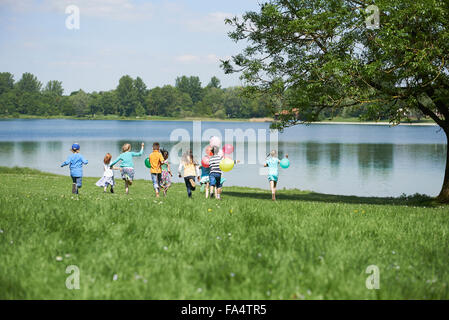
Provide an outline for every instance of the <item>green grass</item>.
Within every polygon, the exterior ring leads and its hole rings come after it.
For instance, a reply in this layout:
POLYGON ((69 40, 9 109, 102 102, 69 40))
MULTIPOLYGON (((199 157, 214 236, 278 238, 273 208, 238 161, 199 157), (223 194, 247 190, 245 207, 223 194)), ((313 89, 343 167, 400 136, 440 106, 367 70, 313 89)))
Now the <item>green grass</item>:
POLYGON ((129 196, 123 195, 123 183, 119 180, 116 194, 103 194, 101 189, 94 185, 96 178, 84 178, 80 197, 72 196, 70 177, 40 173, 31 169, 0 168, 0 299, 292 299, 448 299, 449 210, 424 197, 396 198, 362 198, 326 195, 295 190, 287 191, 279 190, 278 202, 272 202, 268 191, 248 188, 225 187, 222 201, 208 200, 197 190, 193 199, 187 199, 185 186, 176 183, 169 191, 168 197, 156 200, 149 181, 135 181, 129 196), (367 267, 374 264, 380 268, 380 290, 368 290, 365 285, 367 267), (80 290, 68 290, 65 285, 68 265, 77 265, 80 270, 80 290))

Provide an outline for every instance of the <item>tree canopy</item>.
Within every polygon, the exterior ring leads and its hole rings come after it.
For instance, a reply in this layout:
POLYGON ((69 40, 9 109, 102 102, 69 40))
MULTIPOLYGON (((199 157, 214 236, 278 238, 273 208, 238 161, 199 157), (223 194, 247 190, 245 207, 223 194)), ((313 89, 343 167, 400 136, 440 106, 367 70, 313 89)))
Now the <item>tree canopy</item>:
POLYGON ((212 77, 207 86, 202 88, 199 77, 191 76, 181 76, 176 79, 175 86, 169 85, 148 89, 142 78, 138 77, 134 79, 128 75, 122 75, 116 88, 109 91, 88 93, 82 90, 74 91, 67 96, 63 95, 64 90, 61 81, 54 80, 48 81, 44 88, 36 76, 26 72, 16 84, 13 75, 4 71, 0 76, 0 115, 9 116, 24 114, 42 116, 54 116, 59 115, 80 117, 100 115, 136 116, 141 117, 148 115, 170 117, 199 117, 240 118, 263 117, 268 115, 265 102, 261 99, 253 99, 241 96, 243 90, 239 88, 221 88, 220 80, 216 77, 212 77))

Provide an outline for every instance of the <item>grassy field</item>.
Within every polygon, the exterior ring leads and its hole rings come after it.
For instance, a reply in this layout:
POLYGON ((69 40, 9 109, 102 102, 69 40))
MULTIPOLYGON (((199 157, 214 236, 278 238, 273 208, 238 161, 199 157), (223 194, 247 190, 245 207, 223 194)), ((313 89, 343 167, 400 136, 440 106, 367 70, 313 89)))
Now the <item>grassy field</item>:
POLYGON ((128 197, 124 194, 121 180, 115 194, 103 194, 101 189, 94 185, 96 178, 86 178, 79 197, 71 195, 70 177, 45 174, 28 169, 0 168, 0 299, 292 299, 449 299, 449 269, 447 265, 449 253, 449 208, 440 206, 423 197, 389 199, 334 196, 293 190, 279 191, 278 202, 272 202, 267 191, 247 188, 225 187, 222 201, 206 200, 197 189, 192 200, 188 199, 183 184, 174 184, 166 198, 155 199, 149 181, 135 181, 128 197), (377 265, 380 271, 380 290, 367 290, 365 283, 367 278, 366 269, 369 265, 377 265), (66 267, 76 265, 80 271, 80 290, 66 289, 66 267))

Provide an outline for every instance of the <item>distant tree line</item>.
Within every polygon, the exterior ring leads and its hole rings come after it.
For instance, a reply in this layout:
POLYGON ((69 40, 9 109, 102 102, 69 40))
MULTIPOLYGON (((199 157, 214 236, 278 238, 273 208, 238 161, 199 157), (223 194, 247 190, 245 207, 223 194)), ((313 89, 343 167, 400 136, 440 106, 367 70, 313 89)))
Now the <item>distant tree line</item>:
POLYGON ((209 83, 203 88, 199 77, 194 76, 181 76, 176 79, 175 86, 169 85, 148 89, 143 80, 139 77, 134 79, 128 75, 122 76, 114 90, 88 93, 80 89, 65 96, 61 81, 53 80, 48 82, 45 86, 31 73, 24 73, 16 83, 12 74, 3 71, 0 75, 0 115, 7 116, 33 115, 40 116, 55 116, 59 115, 81 117, 103 115, 114 115, 130 117, 138 116, 195 117, 237 118, 265 117, 271 115, 269 103, 265 98, 249 98, 243 94, 243 87, 222 88, 218 77, 212 77, 209 83))

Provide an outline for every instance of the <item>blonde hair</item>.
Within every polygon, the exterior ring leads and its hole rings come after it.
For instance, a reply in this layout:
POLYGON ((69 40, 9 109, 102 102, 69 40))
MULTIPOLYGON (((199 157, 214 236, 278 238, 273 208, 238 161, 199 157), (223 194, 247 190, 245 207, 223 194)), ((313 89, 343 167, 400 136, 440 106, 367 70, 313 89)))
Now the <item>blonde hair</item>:
POLYGON ((127 143, 123 145, 122 148, 122 152, 127 152, 131 150, 131 145, 128 143, 127 143))
POLYGON ((185 152, 182 157, 182 163, 189 165, 193 164, 196 165, 198 164, 194 158, 193 153, 190 149, 189 151, 185 152))
POLYGON ((276 150, 272 150, 270 153, 270 154, 272 157, 276 157, 277 153, 277 151, 276 150))

